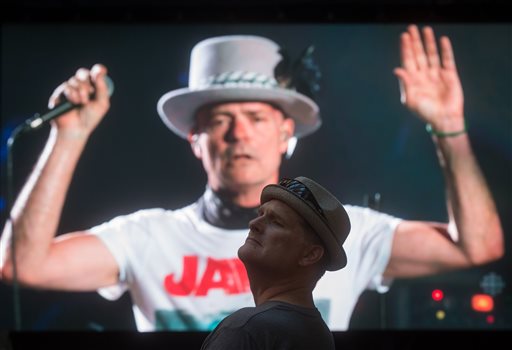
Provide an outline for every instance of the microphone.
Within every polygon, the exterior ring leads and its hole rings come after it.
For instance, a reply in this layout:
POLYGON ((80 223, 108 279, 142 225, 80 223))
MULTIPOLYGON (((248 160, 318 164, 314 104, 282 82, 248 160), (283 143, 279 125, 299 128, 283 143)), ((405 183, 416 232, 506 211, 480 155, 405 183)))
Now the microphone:
MULTIPOLYGON (((26 120, 24 123, 21 131, 25 131, 34 130, 38 128, 45 123, 60 116, 61 115, 79 106, 78 104, 74 104, 66 100, 67 101, 62 102, 46 113, 42 115, 37 114, 33 117, 26 120)), ((107 87, 109 96, 113 95, 114 87, 113 82, 109 76, 104 77, 107 87)))

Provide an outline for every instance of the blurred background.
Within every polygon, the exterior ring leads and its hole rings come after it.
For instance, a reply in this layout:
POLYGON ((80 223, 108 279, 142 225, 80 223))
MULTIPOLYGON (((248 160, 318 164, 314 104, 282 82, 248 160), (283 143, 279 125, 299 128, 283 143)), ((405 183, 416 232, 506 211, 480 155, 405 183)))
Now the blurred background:
MULTIPOLYGON (((424 7, 407 8, 399 1, 385 1, 376 5, 363 1, 361 6, 342 2, 298 2, 302 7, 288 1, 229 7, 237 1, 212 2, 192 1, 176 7, 130 1, 111 5, 82 1, 41 3, 26 1, 3 13, 1 32, 1 184, 0 203, 1 225, 5 223, 8 207, 6 172, 7 139, 15 127, 35 114, 47 112, 47 101, 54 88, 80 68, 100 62, 107 66, 116 87, 108 115, 94 133, 81 159, 69 192, 59 233, 85 229, 119 215, 145 208, 179 208, 197 199, 203 192, 206 180, 202 167, 192 154, 189 145, 166 128, 157 114, 156 103, 165 92, 187 86, 190 50, 196 42, 211 36, 229 34, 251 34, 269 37, 288 50, 294 58, 308 45, 315 45, 314 57, 323 74, 318 99, 323 125, 319 131, 299 141, 292 159, 284 161, 281 175, 289 176, 305 175, 316 179, 334 192, 344 203, 371 207, 410 220, 446 220, 443 179, 432 144, 423 124, 400 104, 398 82, 391 71, 400 64, 399 36, 410 22, 432 25, 437 35, 448 35, 452 42, 465 96, 465 110, 472 146, 495 199, 505 232, 506 254, 502 260, 482 267, 414 280, 396 280, 388 294, 364 293, 357 306, 350 325, 353 330, 381 329, 402 330, 429 329, 469 330, 512 329, 512 244, 510 240, 512 201, 512 23, 476 2, 469 2, 469 9, 460 7, 454 2, 420 2, 424 7)), ((107 301, 95 293, 66 293, 20 288, 22 330, 135 330, 129 294, 114 302, 107 301)), ((48 125, 17 139, 13 152, 13 190, 16 194, 26 180, 48 136, 48 125)), ((13 289, 0 281, 0 329, 14 329, 13 289)))

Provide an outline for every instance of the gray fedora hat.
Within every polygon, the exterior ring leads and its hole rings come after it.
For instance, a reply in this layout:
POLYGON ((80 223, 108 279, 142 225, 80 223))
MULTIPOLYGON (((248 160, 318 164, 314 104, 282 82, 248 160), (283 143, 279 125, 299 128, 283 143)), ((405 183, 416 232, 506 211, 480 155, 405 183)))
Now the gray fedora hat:
POLYGON ((310 134, 319 128, 321 124, 318 106, 311 98, 292 89, 280 86, 274 76, 274 70, 276 66, 282 59, 279 46, 274 42, 266 38, 249 35, 230 35, 210 38, 202 41, 195 45, 191 53, 188 87, 170 91, 163 95, 158 101, 157 110, 164 123, 174 132, 184 139, 195 124, 195 115, 198 109, 206 104, 234 101, 260 101, 270 103, 280 108, 286 115, 294 120, 296 125, 294 136, 298 138, 310 134))
POLYGON ((263 190, 261 196, 261 204, 269 201, 275 199, 282 201, 298 213, 304 220, 310 224, 313 229, 323 242, 326 249, 329 260, 327 270, 331 271, 338 270, 346 266, 347 260, 343 245, 350 231, 351 226, 349 217, 343 206, 334 195, 318 183, 306 177, 301 176, 294 179, 281 179, 278 184, 267 185, 263 190))

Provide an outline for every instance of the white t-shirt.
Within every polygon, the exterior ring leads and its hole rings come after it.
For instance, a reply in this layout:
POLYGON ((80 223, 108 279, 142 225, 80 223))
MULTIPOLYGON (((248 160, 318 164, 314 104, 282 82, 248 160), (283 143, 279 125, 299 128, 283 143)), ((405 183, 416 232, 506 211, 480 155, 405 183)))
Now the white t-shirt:
MULTIPOLYGON (((226 316, 243 307, 254 306, 254 302, 245 268, 237 256, 238 249, 245 241, 249 229, 228 230, 212 226, 203 220, 196 203, 178 210, 148 209, 115 218, 108 222, 92 228, 91 232, 98 235, 110 250, 119 265, 120 273, 119 284, 98 290, 101 295, 111 300, 118 299, 128 288, 131 294, 136 324, 139 331, 171 330, 184 331, 211 331, 226 316)), ((382 280, 382 274, 389 259, 393 234, 400 219, 365 208, 346 205, 346 209, 349 215, 352 227, 344 246, 348 259, 347 267, 338 271, 327 272, 318 283, 314 293, 315 303, 331 330, 340 331, 347 329, 352 311, 356 304, 359 296, 367 287, 383 292, 387 289, 386 282, 382 280)))

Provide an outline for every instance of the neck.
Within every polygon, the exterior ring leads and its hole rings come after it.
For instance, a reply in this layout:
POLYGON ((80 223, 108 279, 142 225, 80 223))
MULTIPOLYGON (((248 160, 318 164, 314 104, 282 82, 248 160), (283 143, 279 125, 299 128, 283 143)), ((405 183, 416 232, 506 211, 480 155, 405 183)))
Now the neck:
POLYGON ((276 281, 267 280, 264 278, 259 278, 249 273, 249 276, 251 290, 256 305, 260 305, 268 301, 280 301, 303 307, 311 308, 315 307, 312 294, 313 288, 307 281, 298 279, 293 277, 276 281))
POLYGON ((248 229, 248 222, 257 217, 257 206, 250 208, 242 207, 235 204, 228 195, 227 197, 224 193, 216 193, 208 186, 202 197, 198 201, 198 207, 203 219, 212 225, 218 227, 232 230, 237 229, 248 229))
POLYGON ((263 189, 264 185, 260 186, 250 186, 238 188, 236 190, 221 188, 214 189, 212 186, 213 191, 217 193, 222 197, 228 200, 232 203, 240 207, 250 208, 259 206, 260 202, 260 196, 263 189))
POLYGON ((263 188, 268 185, 277 183, 278 179, 278 173, 266 180, 254 183, 246 184, 222 183, 219 181, 209 181, 208 184, 211 189, 222 197, 229 200, 234 204, 238 206, 248 208, 260 206, 260 198, 263 188))

